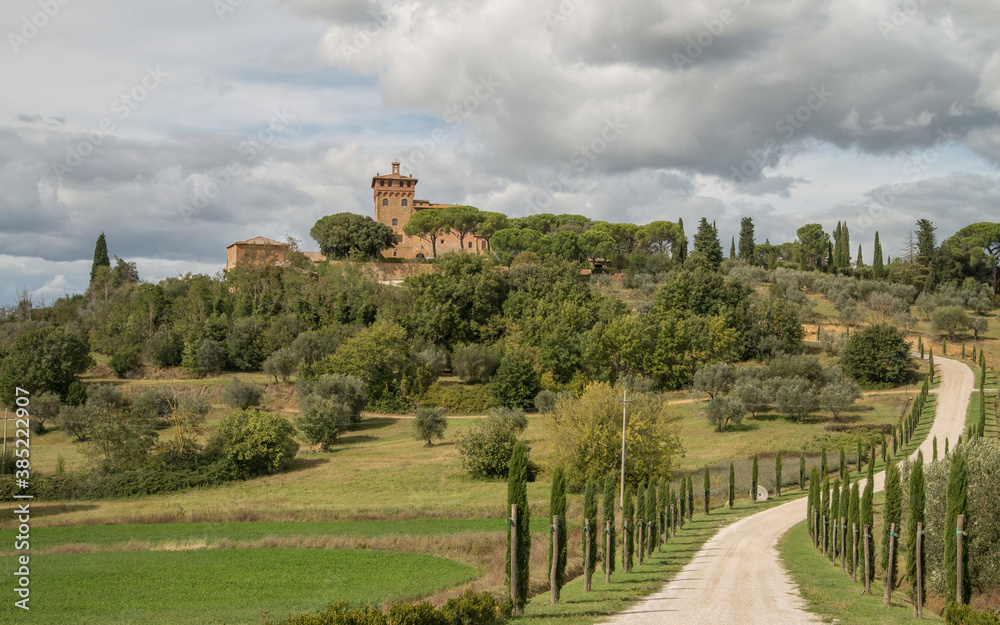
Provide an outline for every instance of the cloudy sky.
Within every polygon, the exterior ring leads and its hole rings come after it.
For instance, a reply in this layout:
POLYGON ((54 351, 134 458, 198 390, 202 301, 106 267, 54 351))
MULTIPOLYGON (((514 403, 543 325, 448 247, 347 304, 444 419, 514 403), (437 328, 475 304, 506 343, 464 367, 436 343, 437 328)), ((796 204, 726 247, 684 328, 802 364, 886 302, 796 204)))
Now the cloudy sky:
POLYGON ((0 76, 0 306, 26 287, 45 300, 86 289, 95 239, 105 231, 111 253, 137 262, 144 280, 222 269, 227 244, 257 235, 302 238, 304 249, 318 249, 308 230, 323 215, 347 210, 372 215, 370 179, 395 159, 420 180, 417 197, 438 202, 460 202, 517 216, 538 212, 571 212, 611 221, 716 220, 726 247, 742 216, 754 216, 759 240, 788 241, 807 220, 832 228, 846 218, 869 263, 874 231, 879 230, 887 253, 896 254, 916 218, 931 218, 942 239, 971 221, 996 220, 1000 199, 1000 5, 992 0, 835 0, 700 0, 426 0, 177 0, 149 3, 97 0, 5 0, 0 6, 0 76))

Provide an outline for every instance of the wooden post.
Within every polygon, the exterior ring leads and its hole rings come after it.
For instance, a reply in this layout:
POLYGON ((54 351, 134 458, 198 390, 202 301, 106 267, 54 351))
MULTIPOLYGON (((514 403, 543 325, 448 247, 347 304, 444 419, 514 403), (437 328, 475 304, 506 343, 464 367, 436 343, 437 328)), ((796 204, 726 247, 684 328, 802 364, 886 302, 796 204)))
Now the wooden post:
POLYGON ((922 557, 923 527, 923 523, 918 521, 917 525, 916 548, 916 615, 918 619, 922 619, 922 606, 923 602, 922 589, 923 562, 922 557))
POLYGON ((605 530, 606 534, 605 543, 605 579, 606 583, 610 583, 611 567, 612 540, 611 535, 611 521, 607 521, 605 530))
POLYGON ((858 533, 857 523, 852 523, 852 572, 851 570, 852 578, 852 582, 857 583, 857 561, 858 539, 857 535, 858 533))
POLYGON ((964 515, 958 515, 957 520, 956 545, 956 602, 961 605, 963 602, 963 569, 962 565, 963 557, 963 539, 965 535, 964 528, 964 515))
POLYGON ((846 571, 846 517, 841 517, 840 530, 841 569, 842 573, 846 571))
POLYGON ((592 574, 591 567, 591 533, 590 519, 586 517, 584 527, 585 549, 585 592, 590 592, 591 588, 591 578, 592 574))
POLYGON ((552 540, 552 564, 550 572, 551 599, 551 603, 554 604, 559 600, 559 588, 557 582, 557 574, 559 566, 559 528, 558 524, 559 520, 559 515, 553 515, 551 528, 552 540))
POLYGON ((518 583, 517 576, 517 504, 511 504, 511 515, 509 520, 510 528, 510 547, 511 551, 510 562, 510 585, 512 605, 512 610, 515 614, 519 612, 517 590, 518 583))
POLYGON ((891 596, 893 584, 893 569, 895 542, 896 535, 895 531, 896 527, 896 523, 891 523, 889 537, 889 555, 888 564, 886 572, 886 582, 884 592, 884 604, 887 606, 891 605, 891 596))
POLYGON ((870 528, 866 523, 863 527, 865 576, 864 593, 870 595, 871 588, 870 584, 871 580, 870 561, 870 528))

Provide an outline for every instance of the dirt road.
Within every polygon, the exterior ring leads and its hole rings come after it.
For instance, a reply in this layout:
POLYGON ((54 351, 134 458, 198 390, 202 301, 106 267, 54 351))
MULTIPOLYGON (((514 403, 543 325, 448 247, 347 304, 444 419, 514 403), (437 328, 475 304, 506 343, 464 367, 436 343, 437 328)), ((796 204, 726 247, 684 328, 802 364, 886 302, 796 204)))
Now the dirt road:
MULTIPOLYGON (((781 536, 806 516, 806 499, 802 498, 748 517, 722 530, 708 541, 676 578, 655 594, 640 601, 606 622, 615 625, 654 625, 706 623, 779 625, 822 622, 817 616, 803 611, 804 603, 780 563, 776 547, 781 536)), ((921 446, 926 460, 930 461, 932 440, 936 435, 941 453, 946 437, 952 445, 963 432, 970 393, 974 390, 974 377, 967 365, 948 359, 938 357, 935 361, 941 376, 941 386, 933 392, 938 394, 938 412, 927 441, 921 446)), ((875 489, 881 490, 885 475, 881 473, 875 477, 875 489)))

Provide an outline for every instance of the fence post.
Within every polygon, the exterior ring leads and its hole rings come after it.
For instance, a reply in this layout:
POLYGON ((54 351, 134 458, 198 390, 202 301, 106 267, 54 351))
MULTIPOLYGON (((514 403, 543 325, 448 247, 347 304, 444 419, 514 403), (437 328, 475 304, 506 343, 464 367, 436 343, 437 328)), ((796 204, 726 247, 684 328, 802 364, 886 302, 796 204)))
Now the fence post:
POLYGON ((923 529, 923 523, 918 521, 917 525, 916 548, 916 615, 918 619, 922 619, 922 602, 923 604, 922 587, 923 564, 922 555, 923 529))
POLYGON ((552 564, 550 572, 551 599, 551 603, 554 604, 559 600, 559 588, 557 582, 557 574, 559 566, 559 516, 553 514, 551 527, 552 541, 552 564))
POLYGON ((840 530, 841 569, 842 573, 846 571, 846 517, 841 517, 840 530))
POLYGON ((891 596, 893 584, 893 569, 895 542, 896 535, 895 531, 896 527, 896 523, 891 523, 889 537, 889 555, 886 573, 886 582, 884 592, 884 604, 887 606, 891 605, 891 596))
POLYGON ((612 541, 611 534, 611 521, 607 521, 605 529, 605 579, 606 583, 610 583, 611 565, 612 541))
POLYGON ((957 582, 956 589, 956 602, 963 605, 963 569, 962 565, 963 559, 963 539, 965 535, 964 528, 964 515, 958 515, 957 520, 956 545, 956 578, 957 582))
POLYGON ((585 518, 584 532, 585 546, 585 592, 589 592, 591 589, 591 578, 592 574, 591 567, 591 535, 590 518, 585 518))
POLYGON ((510 529, 510 542, 511 546, 510 567, 510 583, 512 606, 512 610, 515 614, 519 612, 517 590, 518 583, 517 576, 517 504, 511 504, 510 529))
POLYGON ((857 523, 852 521, 852 568, 851 572, 852 576, 852 582, 857 583, 857 569, 858 533, 857 523))
POLYGON ((863 527, 865 576, 864 593, 870 595, 871 588, 870 583, 871 572, 870 567, 871 562, 870 549, 870 528, 866 523, 863 527))

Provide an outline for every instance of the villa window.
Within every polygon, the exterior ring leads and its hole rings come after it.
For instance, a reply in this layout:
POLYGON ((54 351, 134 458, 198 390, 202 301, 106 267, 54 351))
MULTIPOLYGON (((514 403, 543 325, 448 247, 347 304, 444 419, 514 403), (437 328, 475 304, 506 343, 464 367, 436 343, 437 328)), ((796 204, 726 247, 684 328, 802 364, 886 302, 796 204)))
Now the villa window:
POLYGON ((408 204, 408 200, 404 198, 403 200, 402 198, 402 206, 407 206, 408 204))
POLYGON ((471 249, 473 247, 473 243, 471 242, 468 243, 468 248, 471 249))
POLYGON ((399 226, 398 225, 398 219, 393 217, 391 225, 395 227, 399 226))
POLYGON ((396 237, 397 244, 402 243, 403 241, 403 235, 401 235, 397 234, 396 237))
POLYGON ((382 202, 382 206, 388 206, 388 199, 383 199, 382 202))

